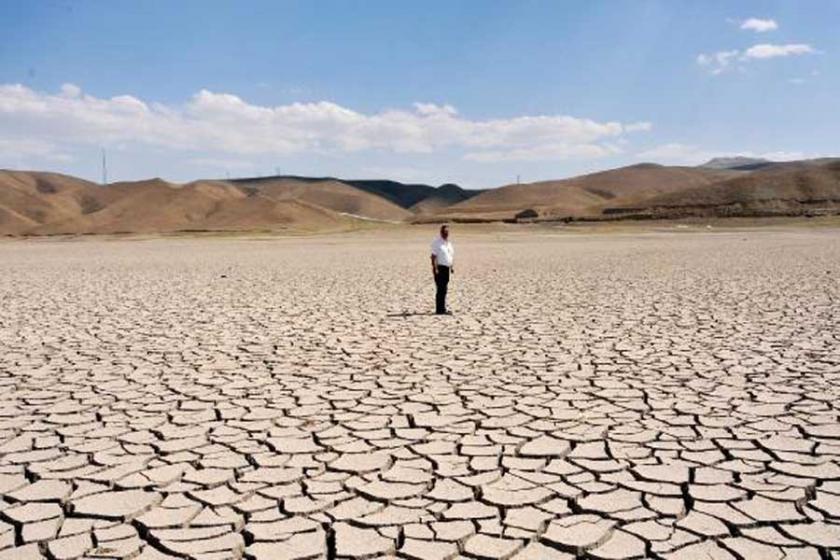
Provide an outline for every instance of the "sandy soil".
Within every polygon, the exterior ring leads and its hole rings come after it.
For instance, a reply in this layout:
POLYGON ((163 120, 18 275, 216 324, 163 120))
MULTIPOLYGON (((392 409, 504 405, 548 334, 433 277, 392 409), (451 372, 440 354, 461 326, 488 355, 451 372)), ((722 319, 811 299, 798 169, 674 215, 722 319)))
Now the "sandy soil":
POLYGON ((568 559, 575 558, 837 558, 840 538, 840 229, 698 231, 622 231, 607 235, 535 229, 455 230, 458 267, 451 288, 453 317, 435 317, 427 253, 429 228, 306 238, 29 240, 0 244, 0 559, 95 558, 467 558, 568 559))

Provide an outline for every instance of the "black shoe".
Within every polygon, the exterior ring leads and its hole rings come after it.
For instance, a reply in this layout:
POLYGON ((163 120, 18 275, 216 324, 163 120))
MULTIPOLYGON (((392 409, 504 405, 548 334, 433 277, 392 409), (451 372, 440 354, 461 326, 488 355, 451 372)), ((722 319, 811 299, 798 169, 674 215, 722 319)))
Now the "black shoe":
POLYGON ((437 315, 452 315, 452 312, 448 310, 440 312, 441 311, 436 312, 437 315))

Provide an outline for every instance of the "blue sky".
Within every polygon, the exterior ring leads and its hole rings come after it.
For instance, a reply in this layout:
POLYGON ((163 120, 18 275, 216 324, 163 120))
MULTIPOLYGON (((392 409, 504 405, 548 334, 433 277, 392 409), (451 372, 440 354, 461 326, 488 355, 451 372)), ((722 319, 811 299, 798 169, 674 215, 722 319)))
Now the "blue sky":
POLYGON ((733 2, 695 1, 391 2, 38 1, 0 1, 0 168, 56 170, 95 180, 100 177, 100 151, 106 148, 112 180, 160 176, 173 180, 280 173, 390 178, 437 183, 451 181, 475 188, 552 178, 645 161, 692 165, 716 155, 743 154, 787 159, 840 154, 840 0, 733 2))

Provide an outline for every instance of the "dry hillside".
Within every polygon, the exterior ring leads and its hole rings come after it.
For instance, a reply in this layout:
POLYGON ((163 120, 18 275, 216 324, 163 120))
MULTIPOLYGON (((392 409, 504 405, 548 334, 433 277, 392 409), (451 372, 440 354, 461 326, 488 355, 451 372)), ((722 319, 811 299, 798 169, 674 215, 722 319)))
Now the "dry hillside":
POLYGON ((101 207, 98 198, 100 188, 96 184, 72 177, 55 173, 8 171, 0 170, 0 233, 15 234, 23 233, 42 224, 60 221, 96 211, 101 207))
POLYGON ((743 158, 725 158, 695 168, 642 164, 561 180, 511 185, 484 191, 467 191, 451 183, 437 187, 404 184, 391 181, 344 181, 335 179, 284 176, 224 181, 198 181, 181 185, 159 179, 115 183, 104 186, 60 174, 0 170, 0 235, 129 233, 165 233, 187 231, 337 230, 357 226, 365 221, 410 222, 513 220, 516 216, 549 220, 572 218, 610 219, 705 216, 807 215, 817 213, 840 213, 840 160, 828 159, 787 162, 744 162, 743 158))
POLYGON ((468 191, 454 184, 446 184, 437 188, 436 191, 429 196, 411 206, 410 209, 414 214, 421 215, 432 215, 442 211, 451 206, 479 195, 482 191, 468 191))
POLYGON ((675 192, 712 184, 722 179, 732 177, 738 173, 733 171, 685 167, 669 167, 653 164, 641 164, 562 180, 510 185, 488 191, 444 210, 441 216, 450 216, 508 218, 525 209, 533 209, 542 217, 585 216, 599 214, 604 207, 627 204, 634 204, 659 194, 675 192))
POLYGON ((410 216, 409 212, 384 199, 338 182, 327 181, 308 184, 296 181, 280 181, 261 184, 257 187, 220 181, 199 181, 182 185, 169 183, 160 179, 114 183, 105 187, 70 177, 47 173, 0 171, 0 233, 9 235, 42 234, 156 233, 209 230, 234 230, 238 231, 283 229, 316 230, 346 227, 358 221, 358 217, 374 220, 398 221, 410 216))
POLYGON ((840 161, 828 160, 828 163, 798 164, 764 168, 752 173, 721 181, 710 186, 657 196, 636 205, 626 204, 624 209, 656 215, 666 214, 675 216, 688 215, 794 215, 817 212, 833 213, 840 208, 840 161))
POLYGON ((262 196, 279 201, 297 200, 325 208, 338 213, 386 221, 402 221, 411 216, 411 212, 384 198, 335 180, 328 180, 316 182, 307 182, 291 179, 278 179, 252 183, 238 182, 237 186, 257 196, 262 196))

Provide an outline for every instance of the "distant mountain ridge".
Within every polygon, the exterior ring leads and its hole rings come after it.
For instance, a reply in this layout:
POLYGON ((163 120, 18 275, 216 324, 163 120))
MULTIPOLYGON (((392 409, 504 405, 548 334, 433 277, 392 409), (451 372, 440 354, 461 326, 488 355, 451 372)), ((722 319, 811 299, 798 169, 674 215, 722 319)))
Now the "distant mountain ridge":
POLYGON ((739 175, 703 188, 691 188, 678 193, 665 194, 645 200, 645 204, 606 209, 607 215, 643 218, 727 217, 806 216, 840 214, 840 159, 826 159, 786 163, 775 166, 764 166, 755 171, 739 175))
POLYGON ((753 170, 774 163, 770 160, 762 158, 757 158, 741 156, 733 156, 729 157, 716 157, 697 167, 712 169, 747 170, 753 170))
POLYGON ((369 193, 383 197, 400 206, 407 209, 429 197, 441 195, 439 189, 446 188, 444 196, 448 199, 460 201, 465 200, 481 192, 465 190, 457 185, 449 183, 436 187, 427 184, 403 183, 391 180, 379 179, 341 179, 333 177, 310 177, 291 175, 277 175, 272 176, 232 179, 228 181, 234 184, 259 184, 268 181, 287 179, 311 183, 327 181, 334 181, 347 184, 369 193))
POLYGON ((523 184, 512 184, 485 191, 479 195, 441 210, 439 215, 456 221, 489 218, 507 220, 514 219, 517 214, 526 210, 534 210, 540 219, 551 219, 574 218, 600 215, 603 208, 620 204, 636 203, 656 195, 709 184, 734 176, 734 171, 642 163, 621 168, 598 172, 567 179, 523 184))
POLYGON ((229 180, 204 180, 183 184, 173 184, 158 178, 142 181, 112 183, 105 186, 61 174, 0 170, 0 234, 23 235, 139 233, 167 233, 183 231, 319 230, 352 228, 368 222, 399 223, 410 222, 416 213, 411 208, 426 201, 434 208, 468 199, 478 193, 449 183, 438 187, 421 184, 407 184, 385 180, 341 180, 329 177, 278 176, 244 178, 229 180))
POLYGON ((697 167, 673 166, 645 163, 559 180, 507 185, 480 191, 468 191, 454 184, 435 186, 383 180, 343 180, 330 177, 305 177, 284 175, 223 180, 202 180, 177 185, 158 178, 142 181, 112 183, 105 186, 57 173, 0 170, 0 235, 24 235, 143 233, 164 233, 201 231, 337 231, 366 226, 371 222, 392 223, 603 220, 733 216, 804 216, 840 213, 840 158, 777 162, 739 157, 716 159, 697 167))

